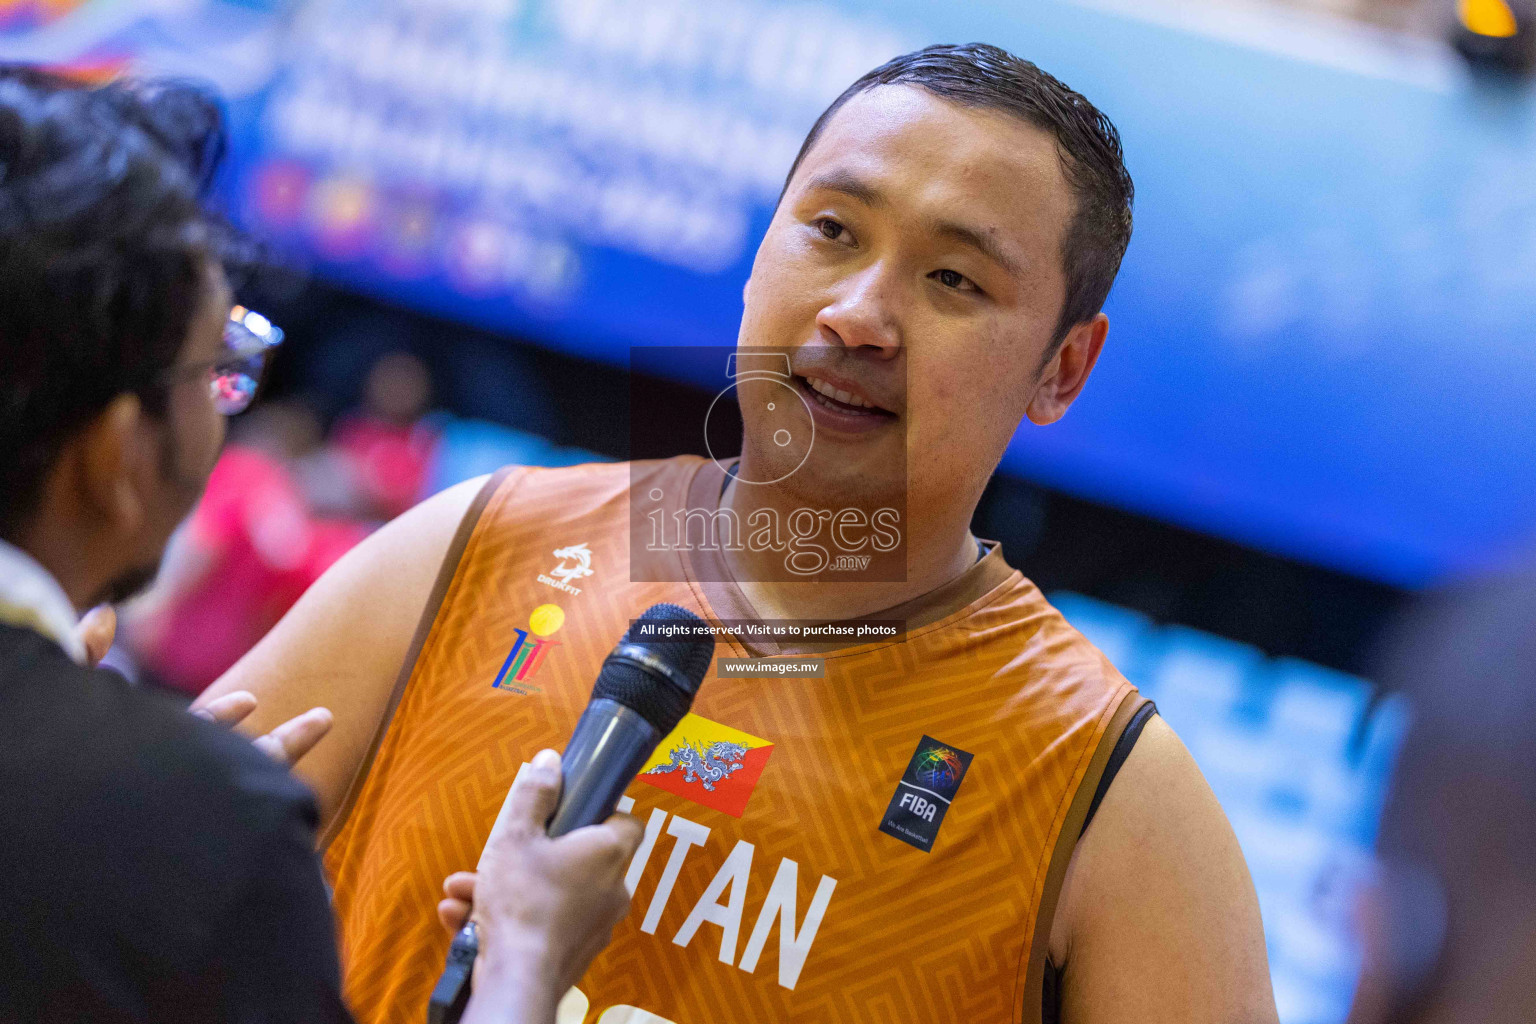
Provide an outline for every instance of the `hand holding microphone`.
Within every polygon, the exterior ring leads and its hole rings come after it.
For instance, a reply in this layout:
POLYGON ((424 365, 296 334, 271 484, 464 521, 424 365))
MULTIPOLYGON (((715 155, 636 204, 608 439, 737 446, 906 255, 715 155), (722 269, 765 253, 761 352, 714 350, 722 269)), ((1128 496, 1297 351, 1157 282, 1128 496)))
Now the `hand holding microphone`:
POLYGON ((646 610, 606 659, 563 758, 544 750, 517 778, 494 825, 475 875, 460 873, 447 879, 439 915, 450 927, 461 922, 471 902, 474 908, 451 944, 447 964, 429 1003, 428 1024, 479 1021, 553 1022, 556 1004, 606 942, 629 906, 622 878, 641 836, 637 821, 612 814, 617 801, 658 744, 685 716, 713 658, 714 641, 696 615, 676 605, 658 604, 646 610), (682 627, 681 639, 661 626, 682 627), (476 982, 474 1000, 469 1000, 471 978, 476 982))
POLYGON ((445 890, 459 895, 459 900, 444 900, 446 924, 472 901, 479 937, 473 998, 462 1020, 539 1024, 554 1020, 556 1004, 610 939, 612 930, 630 908, 622 877, 643 833, 638 820, 619 813, 601 824, 579 828, 557 839, 546 834, 545 825, 558 803, 561 786, 559 754, 544 750, 519 774, 494 825, 475 874, 459 873, 445 882, 445 890))

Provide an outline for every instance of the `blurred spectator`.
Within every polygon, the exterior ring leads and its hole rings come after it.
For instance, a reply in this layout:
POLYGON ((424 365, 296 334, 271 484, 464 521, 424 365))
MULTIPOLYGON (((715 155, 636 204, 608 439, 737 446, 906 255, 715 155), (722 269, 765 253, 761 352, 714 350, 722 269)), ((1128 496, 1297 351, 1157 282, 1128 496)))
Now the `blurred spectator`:
POLYGON ((195 696, 254 646, 322 573, 378 524, 401 513, 429 494, 506 464, 569 465, 601 459, 592 452, 557 447, 542 438, 483 421, 459 419, 442 413, 425 416, 432 396, 429 371, 414 355, 398 350, 377 358, 365 378, 362 407, 339 417, 328 439, 324 439, 319 416, 305 402, 265 402, 231 424, 233 439, 213 472, 202 504, 172 540, 153 588, 124 610, 127 643, 135 665, 146 680, 195 696))
POLYGON ((422 420, 431 399, 431 379, 425 366, 416 357, 404 352, 392 352, 375 361, 366 378, 362 408, 341 418, 334 429, 332 443, 350 467, 361 507, 374 518, 391 519, 420 501, 439 439, 437 429, 422 420))
POLYGON ((1383 819, 1378 850, 1379 868, 1362 907, 1367 958, 1351 1024, 1462 1022, 1495 1024, 1536 1021, 1536 804, 1536 570, 1486 581, 1434 602, 1404 623, 1393 646, 1384 681, 1407 692, 1415 712, 1383 819))

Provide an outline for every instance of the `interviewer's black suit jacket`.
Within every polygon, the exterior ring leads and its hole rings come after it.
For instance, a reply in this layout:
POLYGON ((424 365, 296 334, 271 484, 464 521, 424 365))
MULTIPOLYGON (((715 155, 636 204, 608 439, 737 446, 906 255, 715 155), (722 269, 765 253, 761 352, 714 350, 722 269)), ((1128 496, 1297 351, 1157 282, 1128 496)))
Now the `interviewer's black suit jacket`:
POLYGON ((317 816, 312 796, 303 785, 242 738, 187 713, 174 700, 134 689, 116 672, 80 668, 55 644, 37 633, 0 625, 0 1021, 170 1024, 188 1022, 327 1024, 349 1020, 341 998, 333 922, 313 845, 317 816))

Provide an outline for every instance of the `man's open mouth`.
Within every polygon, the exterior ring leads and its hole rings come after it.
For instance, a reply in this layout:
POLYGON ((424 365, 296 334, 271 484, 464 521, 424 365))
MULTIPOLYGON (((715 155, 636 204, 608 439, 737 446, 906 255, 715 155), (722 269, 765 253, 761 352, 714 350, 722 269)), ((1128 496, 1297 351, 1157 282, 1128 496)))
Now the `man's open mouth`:
POLYGON ((796 376, 796 382, 809 401, 822 407, 842 414, 884 419, 895 419, 897 414, 877 405, 861 393, 843 388, 815 376, 796 376))

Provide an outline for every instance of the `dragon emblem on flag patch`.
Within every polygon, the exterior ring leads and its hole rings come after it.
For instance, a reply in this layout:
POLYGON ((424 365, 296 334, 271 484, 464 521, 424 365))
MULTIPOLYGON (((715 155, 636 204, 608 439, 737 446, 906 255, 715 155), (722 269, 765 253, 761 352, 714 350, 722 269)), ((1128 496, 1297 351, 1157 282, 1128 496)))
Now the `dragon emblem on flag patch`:
POLYGON ((772 742, 691 713, 658 746, 638 777, 639 781, 735 817, 740 818, 773 750, 772 742))

